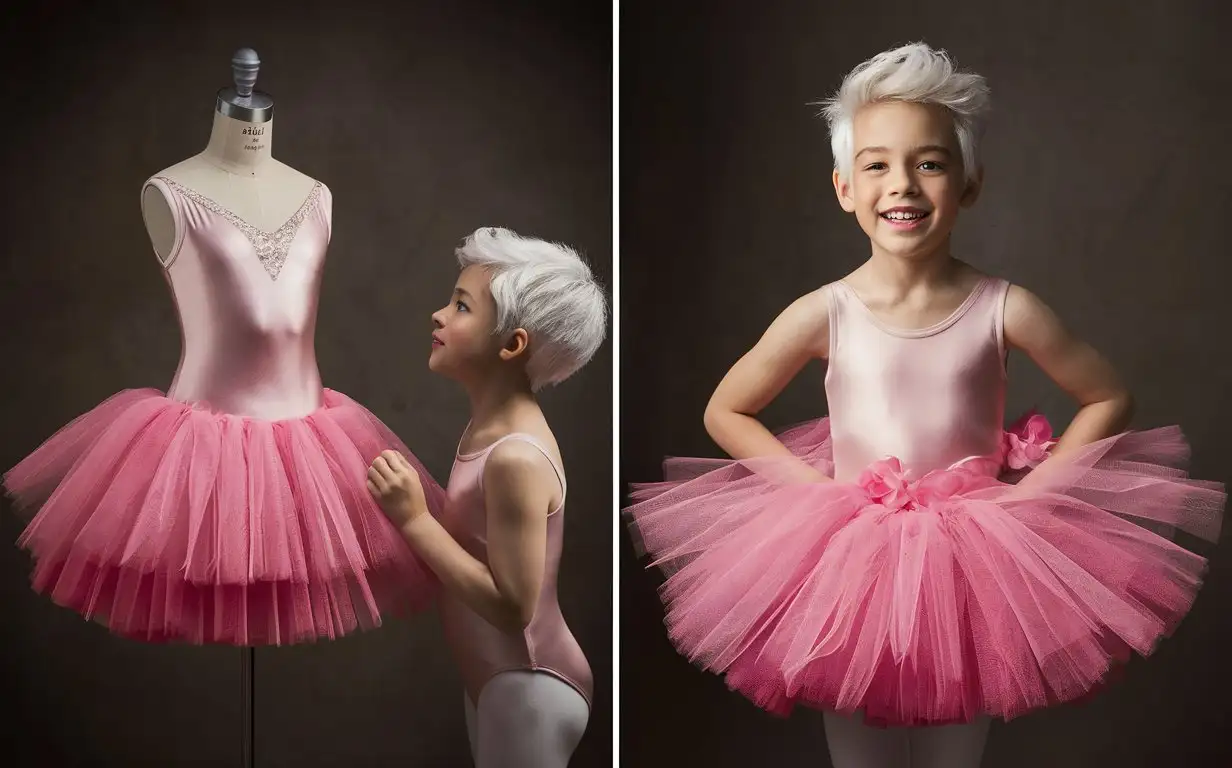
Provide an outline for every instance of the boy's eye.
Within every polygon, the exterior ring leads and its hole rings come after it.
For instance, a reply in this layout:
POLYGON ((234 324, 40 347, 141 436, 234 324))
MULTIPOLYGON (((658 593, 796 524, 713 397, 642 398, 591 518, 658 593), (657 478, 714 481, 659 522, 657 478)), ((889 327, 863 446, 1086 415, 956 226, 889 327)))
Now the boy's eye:
POLYGON ((885 163, 880 161, 869 164, 865 168, 865 170, 874 171, 883 170, 887 167, 885 163))
POLYGON ((945 169, 942 164, 936 161, 924 161, 920 166, 922 170, 933 171, 940 171, 945 169))
POLYGON ((469 311, 469 309, 464 301, 458 300, 455 304, 456 308, 460 311, 469 311))

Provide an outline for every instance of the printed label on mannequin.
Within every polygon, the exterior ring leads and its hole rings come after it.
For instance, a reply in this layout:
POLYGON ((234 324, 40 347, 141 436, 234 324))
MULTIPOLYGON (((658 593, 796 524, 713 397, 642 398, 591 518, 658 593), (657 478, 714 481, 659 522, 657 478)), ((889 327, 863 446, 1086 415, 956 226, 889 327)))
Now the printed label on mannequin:
POLYGON ((267 144, 260 142, 259 143, 245 144, 243 149, 246 151, 252 151, 257 152, 265 150, 267 148, 267 144))
POLYGON ((249 127, 242 130, 243 135, 260 136, 264 135, 265 131, 265 127, 249 127))

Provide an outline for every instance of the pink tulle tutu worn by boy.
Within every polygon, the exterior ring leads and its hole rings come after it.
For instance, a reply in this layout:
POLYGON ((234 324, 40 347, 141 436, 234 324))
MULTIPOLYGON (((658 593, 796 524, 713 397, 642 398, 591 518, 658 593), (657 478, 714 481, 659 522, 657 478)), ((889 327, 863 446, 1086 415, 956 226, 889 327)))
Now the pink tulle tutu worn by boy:
POLYGON ((869 236, 872 255, 857 270, 794 301, 722 380, 705 411, 706 429, 732 461, 669 459, 664 482, 636 486, 628 515, 639 547, 669 575, 661 590, 670 637, 680 652, 768 711, 785 715, 797 702, 824 710, 830 752, 836 767, 892 764, 910 754, 911 766, 978 766, 989 721, 1084 697, 1133 653, 1148 654, 1188 613, 1207 563, 1166 536, 1176 530, 1214 541, 1226 498, 1221 485, 1186 477, 1187 446, 1178 427, 1128 432, 1133 400, 1101 355, 1070 333, 1053 312, 1028 290, 980 272, 951 255, 950 237, 960 211, 974 204, 982 186, 979 139, 989 96, 983 77, 955 70, 946 54, 918 43, 882 53, 852 70, 826 108, 835 160, 834 185, 840 204, 869 236), (1081 407, 1059 438, 1041 415, 1030 414, 1005 429, 1006 353, 1022 351, 1081 407), (773 436, 754 417, 813 358, 825 359, 829 416, 773 436))

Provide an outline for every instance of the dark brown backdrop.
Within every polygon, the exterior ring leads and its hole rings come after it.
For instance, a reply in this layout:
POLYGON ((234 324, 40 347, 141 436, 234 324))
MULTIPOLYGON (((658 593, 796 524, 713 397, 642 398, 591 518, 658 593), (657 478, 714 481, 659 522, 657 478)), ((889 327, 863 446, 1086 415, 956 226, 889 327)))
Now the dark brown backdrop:
MULTIPOLYGON (((145 177, 205 147, 216 90, 230 84, 230 56, 237 47, 253 46, 264 61, 257 86, 276 99, 274 156, 328 184, 334 193, 334 234, 320 306, 317 349, 324 381, 370 407, 444 480, 467 413, 459 391, 426 371, 430 312, 446 302, 456 275, 452 247, 477 226, 496 224, 577 244, 590 258, 602 280, 611 285, 611 9, 559 2, 506 3, 470 0, 448 3, 327 2, 203 4, 200 14, 146 4, 102 12, 57 3, 40 17, 6 18, 2 40, 7 134, 0 148, 0 358, 0 466, 9 467, 73 417, 122 387, 167 386, 179 356, 179 333, 170 296, 142 226, 137 195, 145 177)), ((0 624, 0 696, 12 706, 0 721, 5 765, 241 766, 246 712, 239 649, 152 647, 119 640, 29 592, 25 554, 0 546, 0 578, 5 618, 0 624)), ((469 766, 460 685, 433 618, 426 617, 337 642, 255 653, 255 766, 469 766)), ((611 352, 607 345, 583 373, 543 398, 569 467, 572 493, 561 589, 562 606, 597 674, 597 702, 576 765, 611 764, 611 352)), ((11 543, 21 528, 5 508, 0 533, 11 543)))
MULTIPOLYGON (((1195 474, 1227 482, 1232 462, 1230 388, 1227 229, 1231 161, 1224 147, 1232 127, 1224 37, 1211 4, 1150 2, 1128 5, 956 1, 935 6, 895 0, 873 4, 689 2, 666 7, 643 0, 626 0, 621 9, 622 482, 657 479, 661 454, 721 455, 704 433, 701 417, 708 396, 725 371, 792 299, 853 269, 867 254, 867 239, 833 199, 828 136, 809 103, 830 94, 853 65, 893 45, 924 39, 990 79, 995 111, 987 145, 986 196, 960 221, 955 251, 980 267, 1031 287, 1118 364, 1140 399, 1139 425, 1182 424, 1193 444, 1195 474)), ((1226 735, 1232 639, 1232 547, 1216 552, 1209 579, 1191 615, 1151 661, 1132 664, 1128 679, 1089 705, 1062 708, 994 727, 984 765, 988 768, 1199 767, 1232 765, 1232 745, 1226 735)), ((621 758, 627 766, 826 766, 821 717, 808 711, 783 722, 764 714, 674 653, 664 635, 653 575, 642 570, 625 535, 621 539, 621 758)), ((1062 426, 1076 409, 1027 362, 1014 358, 1009 412, 1037 404, 1062 426)), ((822 413, 821 367, 812 365, 765 414, 769 424, 783 425, 822 413)))

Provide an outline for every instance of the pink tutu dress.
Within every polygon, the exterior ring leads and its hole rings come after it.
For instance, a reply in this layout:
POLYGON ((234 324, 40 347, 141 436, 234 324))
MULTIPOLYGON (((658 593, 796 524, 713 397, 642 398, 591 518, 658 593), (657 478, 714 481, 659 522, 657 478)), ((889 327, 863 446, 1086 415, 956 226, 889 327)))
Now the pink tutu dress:
MULTIPOLYGON (((357 628, 379 625, 383 613, 425 608, 435 591, 435 578, 406 545, 366 490, 366 468, 383 448, 410 453, 376 417, 344 395, 322 388, 313 349, 319 286, 331 227, 332 198, 319 182, 292 218, 276 232, 263 232, 207 198, 165 177, 150 179, 168 199, 175 219, 176 241, 165 269, 180 317, 183 341, 181 362, 167 394, 150 389, 121 391, 67 425, 4 476, 5 489, 31 518, 19 541, 34 557, 33 588, 119 634, 144 641, 265 645, 339 637, 357 628)), ((412 456, 434 512, 442 508, 443 491, 412 456)))
POLYGON ((790 460, 668 459, 665 482, 635 486, 628 517, 639 548, 669 575, 661 589, 670 637, 679 651, 763 708, 784 716, 798 703, 842 713, 862 712, 867 722, 883 725, 920 725, 967 722, 984 713, 1009 719, 1034 709, 1079 698, 1095 690, 1130 652, 1148 655, 1190 610, 1207 562, 1171 540, 1177 530, 1212 541, 1218 537, 1225 497, 1222 485, 1186 478, 1187 445, 1177 427, 1114 435, 1068 455, 1047 458, 1052 433, 1043 417, 1032 415, 1004 431, 1005 349, 1002 321, 1007 282, 986 277, 951 317, 929 328, 906 331, 885 326, 843 282, 830 285, 830 352, 825 384, 831 415, 779 435, 795 456, 835 479, 831 482, 801 481, 790 460))

